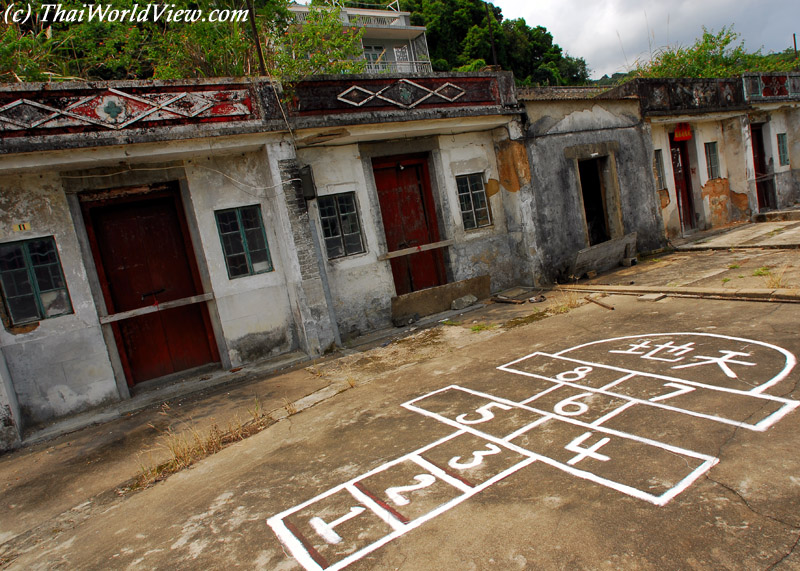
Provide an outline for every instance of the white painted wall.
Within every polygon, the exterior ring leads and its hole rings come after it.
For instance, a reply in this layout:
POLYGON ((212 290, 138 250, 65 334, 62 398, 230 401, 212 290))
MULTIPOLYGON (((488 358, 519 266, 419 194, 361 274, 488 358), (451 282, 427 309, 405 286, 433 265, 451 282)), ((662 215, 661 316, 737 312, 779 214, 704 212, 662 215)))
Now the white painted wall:
POLYGON ((297 344, 286 283, 285 256, 284 249, 292 248, 291 236, 284 235, 275 206, 283 198, 281 185, 276 186, 269 169, 266 150, 238 154, 198 158, 186 161, 185 168, 190 195, 204 254, 230 361, 233 366, 288 351, 297 344), (216 222, 215 211, 251 205, 260 205, 274 271, 229 280, 216 222))
POLYGON ((42 320, 34 330, 24 333, 14 334, 0 327, 0 345, 19 404, 23 423, 30 425, 106 403, 118 400, 119 395, 103 337, 66 198, 59 179, 56 174, 29 174, 0 177, 0 242, 9 242, 53 235, 57 246, 74 313, 42 320), (11 224, 30 222, 30 231, 12 232, 11 224))

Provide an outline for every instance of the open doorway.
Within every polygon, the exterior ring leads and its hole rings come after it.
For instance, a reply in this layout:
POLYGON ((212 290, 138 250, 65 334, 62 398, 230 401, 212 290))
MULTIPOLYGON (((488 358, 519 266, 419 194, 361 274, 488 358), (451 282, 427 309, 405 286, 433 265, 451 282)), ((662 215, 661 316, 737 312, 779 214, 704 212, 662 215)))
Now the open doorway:
POLYGON ((763 133, 763 124, 750 124, 755 173, 755 178, 757 193, 757 198, 759 210, 773 209, 777 208, 777 202, 775 192, 774 176, 768 172, 763 133))
POLYGON ((670 147, 674 178, 681 230, 683 232, 694 229, 695 225, 694 206, 693 202, 691 174, 689 159, 688 146, 686 141, 675 141, 674 134, 670 134, 670 147))
POLYGON ((606 157, 578 161, 578 163, 584 210, 589 246, 593 246, 611 239, 609 228, 606 190, 602 174, 606 157))

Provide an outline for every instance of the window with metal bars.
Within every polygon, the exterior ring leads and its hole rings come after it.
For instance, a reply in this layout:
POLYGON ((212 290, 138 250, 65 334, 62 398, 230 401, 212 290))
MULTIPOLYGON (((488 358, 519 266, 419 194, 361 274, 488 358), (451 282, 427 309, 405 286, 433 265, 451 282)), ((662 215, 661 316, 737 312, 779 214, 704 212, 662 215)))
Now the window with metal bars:
POLYGON ((705 143, 705 150, 706 162, 708 178, 711 179, 720 178, 720 172, 717 142, 709 142, 705 143))
POLYGON ((653 164, 654 176, 657 190, 662 190, 666 188, 663 159, 663 153, 661 149, 655 149, 654 154, 653 164))
POLYGON ((231 279, 273 271, 273 266, 263 224, 260 205, 250 206, 228 209, 215 212, 217 224, 229 278, 231 279))
POLYGON ((779 155, 779 164, 782 166, 788 165, 790 162, 788 148, 788 142, 786 133, 777 134, 777 140, 779 155))
POLYGON ((468 230, 492 225, 491 215, 486 195, 482 173, 457 176, 456 178, 459 200, 464 228, 468 230))
POLYGON ((365 252, 365 248, 357 210, 357 205, 354 192, 320 196, 317 200, 325 245, 328 259, 333 259, 365 252))
POLYGON ((60 261, 53 236, 22 241, 0 244, 0 287, 6 311, 12 325, 18 325, 71 313, 73 312, 60 261))

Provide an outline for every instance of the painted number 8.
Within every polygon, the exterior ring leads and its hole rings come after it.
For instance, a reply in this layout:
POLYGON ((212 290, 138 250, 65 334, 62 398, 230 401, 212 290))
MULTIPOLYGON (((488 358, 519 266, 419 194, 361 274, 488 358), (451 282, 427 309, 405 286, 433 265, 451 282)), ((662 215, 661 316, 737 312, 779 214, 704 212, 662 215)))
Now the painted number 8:
POLYGON ((580 366, 572 370, 563 372, 558 374, 555 378, 560 381, 565 381, 569 382, 576 381, 580 380, 586 377, 594 368, 587 366, 580 366))

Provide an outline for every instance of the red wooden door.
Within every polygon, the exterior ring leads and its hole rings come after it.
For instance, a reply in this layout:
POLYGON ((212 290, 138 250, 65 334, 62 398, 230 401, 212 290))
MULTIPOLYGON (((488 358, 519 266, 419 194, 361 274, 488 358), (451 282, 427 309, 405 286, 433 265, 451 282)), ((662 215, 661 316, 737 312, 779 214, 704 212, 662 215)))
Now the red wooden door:
MULTIPOLYGON (((200 294, 199 282, 177 197, 174 193, 168 192, 157 196, 149 195, 141 199, 98 205, 88 208, 92 228, 90 234, 109 313, 120 313, 170 301, 185 299, 200 294)), ((196 303, 120 320, 112 324, 130 385, 220 360, 210 332, 210 321, 204 303, 196 303)))
MULTIPOLYGON (((373 168, 387 243, 389 252, 417 247, 439 241, 439 232, 427 166, 427 159, 423 157, 403 157, 373 160, 373 168)), ((397 296, 446 283, 442 250, 435 249, 390 259, 397 296)))
POLYGON ((693 229, 695 226, 693 201, 691 189, 691 180, 690 176, 687 145, 685 141, 674 141, 673 135, 670 135, 670 146, 676 192, 678 202, 679 216, 682 230, 693 229))

